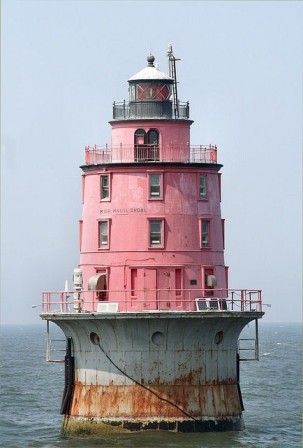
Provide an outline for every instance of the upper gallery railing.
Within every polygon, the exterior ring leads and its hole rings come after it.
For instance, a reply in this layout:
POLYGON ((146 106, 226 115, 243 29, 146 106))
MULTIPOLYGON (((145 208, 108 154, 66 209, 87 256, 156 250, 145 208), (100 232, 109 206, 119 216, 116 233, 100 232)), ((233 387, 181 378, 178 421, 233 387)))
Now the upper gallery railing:
POLYGON ((180 146, 172 145, 167 146, 153 145, 125 145, 121 144, 118 146, 98 146, 96 145, 92 147, 86 146, 85 149, 85 163, 88 165, 92 165, 114 163, 125 163, 160 162, 195 163, 206 163, 217 164, 217 146, 211 145, 180 146))
POLYGON ((189 119, 189 102, 178 102, 178 108, 173 108, 173 103, 170 101, 139 101, 129 102, 124 101, 119 103, 115 102, 113 104, 113 120, 123 120, 148 118, 165 119, 189 119))

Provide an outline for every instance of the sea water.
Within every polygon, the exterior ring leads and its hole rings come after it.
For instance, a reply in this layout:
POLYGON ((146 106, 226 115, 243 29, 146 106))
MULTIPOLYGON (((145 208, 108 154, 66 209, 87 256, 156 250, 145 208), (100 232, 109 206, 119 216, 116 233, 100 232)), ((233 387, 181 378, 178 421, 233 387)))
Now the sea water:
MULTIPOLYGON (((127 447, 150 448, 187 447, 195 448, 202 447, 293 448, 302 446, 302 392, 301 388, 302 348, 302 324, 274 324, 259 321, 260 361, 251 361, 241 362, 240 381, 245 410, 243 414, 246 430, 239 432, 202 433, 190 433, 148 432, 109 435, 102 437, 64 437, 60 434, 62 417, 59 413, 64 385, 64 363, 46 363, 45 358, 46 329, 43 325, 30 326, 1 326, 1 360, 0 421, 0 447, 34 447, 38 448, 65 447, 127 447)), ((64 339, 62 332, 54 326, 59 338, 64 339)), ((245 330, 248 334, 253 333, 253 325, 245 330)))

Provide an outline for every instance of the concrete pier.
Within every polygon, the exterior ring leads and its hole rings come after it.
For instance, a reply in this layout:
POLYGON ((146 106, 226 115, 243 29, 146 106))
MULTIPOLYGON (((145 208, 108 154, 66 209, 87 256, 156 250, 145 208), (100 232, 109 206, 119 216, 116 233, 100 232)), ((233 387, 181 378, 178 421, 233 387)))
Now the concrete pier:
POLYGON ((66 412, 63 427, 64 433, 123 431, 130 431, 152 429, 162 429, 185 432, 189 431, 232 430, 244 428, 242 413, 243 408, 238 376, 237 355, 237 342, 240 332, 248 322, 260 316, 260 312, 221 312, 216 311, 204 313, 182 313, 176 312, 132 313, 61 315, 49 315, 44 317, 56 323, 72 341, 72 350, 74 358, 74 382, 69 408, 66 412))

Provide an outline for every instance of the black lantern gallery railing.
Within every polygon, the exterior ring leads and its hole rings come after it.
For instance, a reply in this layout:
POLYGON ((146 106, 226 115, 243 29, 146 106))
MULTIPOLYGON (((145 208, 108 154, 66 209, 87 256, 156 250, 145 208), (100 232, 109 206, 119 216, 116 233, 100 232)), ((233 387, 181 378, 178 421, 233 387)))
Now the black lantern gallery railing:
POLYGON ((113 102, 113 120, 136 119, 148 118, 169 119, 189 119, 189 102, 178 102, 178 107, 173 109, 173 103, 170 101, 147 101, 125 102, 126 101, 119 103, 113 102))

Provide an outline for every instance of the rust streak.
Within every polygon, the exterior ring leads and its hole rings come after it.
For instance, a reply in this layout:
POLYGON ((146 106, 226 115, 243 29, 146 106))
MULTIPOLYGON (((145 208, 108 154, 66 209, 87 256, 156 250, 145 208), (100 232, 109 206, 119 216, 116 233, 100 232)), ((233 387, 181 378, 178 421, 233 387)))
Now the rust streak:
POLYGON ((153 393, 137 385, 105 386, 88 386, 76 384, 71 408, 70 415, 79 416, 90 416, 106 418, 177 418, 184 417, 182 410, 193 417, 214 416, 220 415, 221 417, 241 414, 241 407, 238 395, 236 384, 189 385, 155 385, 151 386, 153 393), (163 398, 164 400, 159 399, 155 394, 163 398))

